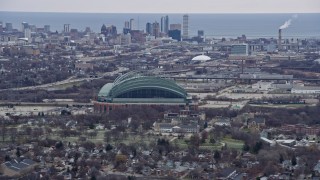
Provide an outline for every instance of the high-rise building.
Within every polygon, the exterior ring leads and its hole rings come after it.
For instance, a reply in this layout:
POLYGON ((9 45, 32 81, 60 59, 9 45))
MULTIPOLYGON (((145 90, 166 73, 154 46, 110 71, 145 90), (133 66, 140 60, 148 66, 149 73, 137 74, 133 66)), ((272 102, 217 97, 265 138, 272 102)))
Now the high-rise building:
POLYGON ((186 13, 184 16, 183 14, 183 33, 182 38, 184 39, 188 39, 189 37, 188 30, 189 32, 189 17, 186 13))
POLYGON ((146 25, 146 32, 148 35, 152 35, 153 33, 153 29, 152 24, 148 22, 146 25))
POLYGON ((198 37, 203 37, 204 35, 204 30, 198 30, 198 37))
POLYGON ((101 34, 103 34, 106 36, 104 37, 111 36, 115 36, 117 35, 117 31, 116 26, 112 25, 108 27, 104 26, 106 25, 104 23, 103 26, 101 28, 101 34))
POLYGON ((173 30, 169 30, 168 32, 168 36, 172 38, 173 39, 178 40, 176 41, 181 41, 181 30, 175 29, 173 30))
POLYGON ((65 33, 69 33, 70 31, 70 24, 64 24, 64 31, 65 33))
POLYGON ((36 26, 37 25, 31 25, 30 23, 29 28, 31 31, 32 32, 36 32, 37 31, 36 28, 37 30, 36 26))
POLYGON ((161 31, 162 33, 166 33, 167 35, 169 28, 169 19, 168 15, 166 16, 161 17, 161 31))
POLYGON ((6 31, 11 32, 13 29, 12 23, 6 23, 6 31))
POLYGON ((180 30, 181 32, 181 24, 170 24, 170 30, 180 30))
POLYGON ((22 22, 21 31, 22 32, 24 32, 25 29, 29 28, 29 24, 26 22, 22 22))
POLYGON ((157 37, 156 38, 160 36, 160 26, 158 22, 154 22, 152 26, 153 30, 153 36, 157 37))
POLYGON ((123 28, 123 34, 127 34, 131 32, 132 31, 128 28, 123 28))
POLYGON ((134 19, 130 19, 130 30, 135 30, 135 24, 134 19))
POLYGON ((28 39, 29 43, 31 40, 31 29, 27 28, 25 28, 24 31, 24 37, 28 39))
POLYGON ((3 30, 3 24, 1 20, 0 22, 0 32, 4 31, 3 30))
POLYGON ((46 32, 50 32, 50 25, 44 25, 44 31, 46 32))
POLYGON ((124 28, 126 29, 130 29, 130 22, 129 21, 125 21, 125 25, 124 28))

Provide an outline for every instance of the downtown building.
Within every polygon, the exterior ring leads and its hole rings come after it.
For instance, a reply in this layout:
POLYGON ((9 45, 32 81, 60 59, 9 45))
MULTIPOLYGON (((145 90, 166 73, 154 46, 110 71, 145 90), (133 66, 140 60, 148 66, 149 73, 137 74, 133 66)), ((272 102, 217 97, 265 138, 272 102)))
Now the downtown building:
POLYGON ((161 17, 161 32, 167 34, 168 34, 169 28, 169 19, 168 15, 166 16, 161 17))

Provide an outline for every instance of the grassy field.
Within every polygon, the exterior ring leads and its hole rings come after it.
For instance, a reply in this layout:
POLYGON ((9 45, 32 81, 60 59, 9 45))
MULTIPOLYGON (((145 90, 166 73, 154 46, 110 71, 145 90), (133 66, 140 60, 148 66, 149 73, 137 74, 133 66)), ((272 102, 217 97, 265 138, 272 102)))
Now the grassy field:
MULTIPOLYGON (((225 145, 229 148, 234 149, 241 150, 243 146, 243 141, 237 140, 227 137, 218 142, 214 143, 214 144, 209 142, 208 140, 204 143, 200 144, 199 149, 217 150, 219 150, 225 145)), ((181 148, 188 148, 188 146, 187 141, 186 143, 184 139, 176 139, 173 143, 177 145, 181 148)))
POLYGON ((241 150, 243 148, 244 142, 239 140, 237 140, 230 138, 225 138, 221 141, 226 144, 228 148, 241 150))

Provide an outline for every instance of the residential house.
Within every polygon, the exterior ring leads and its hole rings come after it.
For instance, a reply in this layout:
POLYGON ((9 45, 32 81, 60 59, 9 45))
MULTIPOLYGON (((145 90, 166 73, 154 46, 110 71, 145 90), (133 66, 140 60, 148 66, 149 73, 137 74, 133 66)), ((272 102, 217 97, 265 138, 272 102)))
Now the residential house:
POLYGON ((246 125, 250 128, 254 128, 259 129, 263 127, 265 127, 265 118, 257 117, 256 117, 252 119, 248 119, 246 123, 247 123, 246 125))

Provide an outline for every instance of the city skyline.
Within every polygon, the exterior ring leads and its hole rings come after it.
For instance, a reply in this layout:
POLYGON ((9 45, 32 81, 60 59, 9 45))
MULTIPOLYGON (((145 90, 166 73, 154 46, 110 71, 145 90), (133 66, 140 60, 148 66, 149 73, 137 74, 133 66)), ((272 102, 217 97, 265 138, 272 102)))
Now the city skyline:
POLYGON ((36 12, 69 12, 92 13, 320 13, 320 2, 317 0, 271 0, 267 1, 255 0, 244 0, 240 1, 236 0, 223 0, 225 1, 215 0, 187 1, 178 0, 172 1, 168 0, 164 0, 160 2, 150 1, 146 0, 126 1, 123 0, 108 2, 101 0, 92 0, 89 5, 86 0, 74 0, 64 1, 63 4, 56 1, 30 0, 25 1, 17 0, 2 0, 0 8, 0 11, 36 12))

